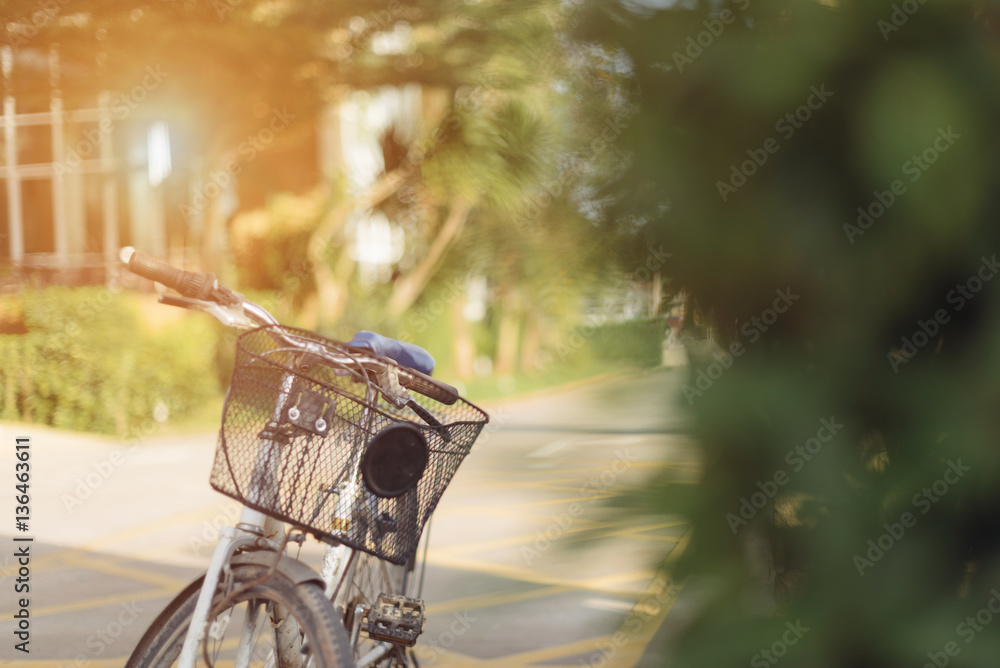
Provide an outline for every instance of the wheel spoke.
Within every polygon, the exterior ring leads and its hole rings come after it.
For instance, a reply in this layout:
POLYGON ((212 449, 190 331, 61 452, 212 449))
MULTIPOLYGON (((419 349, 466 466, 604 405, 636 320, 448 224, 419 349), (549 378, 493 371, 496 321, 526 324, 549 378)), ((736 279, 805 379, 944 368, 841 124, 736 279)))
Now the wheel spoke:
POLYGON ((259 614, 260 604, 258 600, 254 599, 247 602, 247 608, 241 634, 240 642, 237 651, 236 668, 249 668, 252 656, 252 651, 255 644, 255 637, 257 633, 257 626, 259 614))
MULTIPOLYGON (((387 657, 403 652, 393 652, 394 648, 391 644, 369 639, 364 631, 357 633, 357 628, 361 621, 357 616, 356 609, 359 605, 370 607, 374 605, 380 594, 403 594, 400 589, 403 578, 403 568, 365 553, 357 553, 353 562, 345 586, 346 591, 343 598, 345 627, 351 636, 351 646, 358 666, 389 666, 392 659, 387 657)), ((392 662, 391 665, 405 665, 405 663, 392 662)))

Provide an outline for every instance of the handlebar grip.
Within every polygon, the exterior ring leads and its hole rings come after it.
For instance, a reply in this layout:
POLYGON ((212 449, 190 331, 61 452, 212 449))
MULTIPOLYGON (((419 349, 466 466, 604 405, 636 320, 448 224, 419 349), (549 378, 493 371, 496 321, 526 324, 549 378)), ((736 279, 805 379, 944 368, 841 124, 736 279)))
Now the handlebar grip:
POLYGON ((426 375, 414 369, 405 368, 400 370, 399 377, 400 383, 403 387, 412 390, 446 405, 453 405, 460 397, 458 390, 450 385, 426 375))
POLYGON ((166 262, 134 250, 126 258, 127 249, 123 249, 122 259, 127 262, 127 266, 130 271, 140 276, 160 283, 175 290, 185 296, 194 299, 205 300, 209 298, 215 285, 215 277, 211 274, 204 274, 196 272, 188 272, 175 267, 166 262))

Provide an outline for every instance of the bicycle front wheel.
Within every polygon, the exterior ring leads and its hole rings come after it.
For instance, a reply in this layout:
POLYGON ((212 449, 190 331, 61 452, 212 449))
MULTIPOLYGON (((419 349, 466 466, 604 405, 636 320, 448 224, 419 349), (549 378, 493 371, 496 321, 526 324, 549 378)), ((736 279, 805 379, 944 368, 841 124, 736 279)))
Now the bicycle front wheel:
MULTIPOLYGON (((207 643, 207 653, 213 667, 237 665, 264 668, 349 668, 355 665, 349 653, 349 642, 343 627, 319 585, 311 582, 297 585, 278 572, 233 597, 210 625, 207 643)), ((169 668, 176 665, 188 630, 204 577, 191 584, 167 606, 146 632, 126 664, 126 668, 169 668)), ((255 564, 233 565, 234 582, 232 592, 261 579, 268 571, 267 567, 255 564)), ((203 666, 204 646, 199 648, 198 666, 203 666)), ((222 591, 216 593, 213 608, 223 600, 222 591)))

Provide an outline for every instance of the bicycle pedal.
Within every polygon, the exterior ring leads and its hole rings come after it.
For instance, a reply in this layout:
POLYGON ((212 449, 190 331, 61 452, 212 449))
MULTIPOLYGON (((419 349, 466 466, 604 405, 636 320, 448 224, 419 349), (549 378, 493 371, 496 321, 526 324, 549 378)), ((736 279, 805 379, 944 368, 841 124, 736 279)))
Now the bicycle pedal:
POLYGON ((423 601, 399 595, 380 594, 375 604, 367 613, 367 630, 370 638, 387 641, 406 646, 413 646, 422 632, 425 619, 423 601))

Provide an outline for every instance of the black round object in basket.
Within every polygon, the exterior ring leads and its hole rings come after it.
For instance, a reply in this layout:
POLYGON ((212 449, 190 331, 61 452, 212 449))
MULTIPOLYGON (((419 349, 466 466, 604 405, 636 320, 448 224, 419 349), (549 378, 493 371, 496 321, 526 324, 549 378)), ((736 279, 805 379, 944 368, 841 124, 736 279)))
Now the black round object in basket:
POLYGON ((361 466, 363 480, 368 489, 381 498, 392 498, 399 497, 413 488, 421 478, 427 465, 429 455, 426 441, 420 430, 414 426, 406 423, 396 423, 386 427, 377 433, 369 443, 363 456, 361 466))

